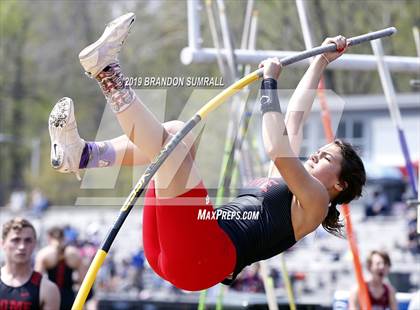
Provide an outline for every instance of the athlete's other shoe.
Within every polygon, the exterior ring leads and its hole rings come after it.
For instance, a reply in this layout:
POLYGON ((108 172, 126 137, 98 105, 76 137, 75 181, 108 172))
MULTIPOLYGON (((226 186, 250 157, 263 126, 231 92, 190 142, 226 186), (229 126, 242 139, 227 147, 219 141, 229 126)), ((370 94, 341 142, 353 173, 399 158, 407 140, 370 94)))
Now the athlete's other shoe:
POLYGON ((105 68, 110 64, 118 62, 118 57, 123 43, 126 38, 135 19, 135 13, 128 13, 115 19, 107 25, 103 34, 97 41, 85 48, 79 53, 79 57, 81 64, 88 76, 94 78, 105 68))
POLYGON ((80 138, 77 128, 77 125, 74 114, 74 107, 72 99, 65 97, 57 102, 51 112, 49 118, 49 131, 51 142, 51 164, 53 168, 62 173, 75 173, 78 180, 81 180, 79 172, 79 165, 83 149, 85 145, 85 141, 80 138))

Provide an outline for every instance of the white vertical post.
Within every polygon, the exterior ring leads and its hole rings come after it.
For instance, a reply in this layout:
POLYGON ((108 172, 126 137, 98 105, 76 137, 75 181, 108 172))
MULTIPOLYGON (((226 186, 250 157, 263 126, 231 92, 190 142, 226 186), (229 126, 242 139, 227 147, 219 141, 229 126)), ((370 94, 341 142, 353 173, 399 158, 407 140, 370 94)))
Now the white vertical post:
POLYGON ((392 121, 395 127, 400 128, 402 127, 402 121, 400 112, 397 105, 395 91, 391 77, 388 69, 384 64, 382 60, 383 54, 384 56, 382 45, 380 40, 371 41, 372 48, 378 60, 378 69, 383 89, 388 106, 390 113, 392 121))
POLYGON ((33 177, 39 177, 40 167, 40 146, 41 142, 39 138, 33 138, 31 142, 32 149, 31 158, 31 173, 33 177))
POLYGON ((302 30, 305 46, 307 50, 313 47, 313 45, 312 38, 306 13, 306 9, 305 5, 306 5, 303 0, 296 0, 296 4, 300 22, 302 30))
POLYGON ((229 66, 231 77, 231 84, 238 79, 237 68, 232 40, 230 33, 227 19, 226 14, 226 8, 225 4, 223 0, 217 0, 217 5, 219 9, 219 13, 221 29, 224 46, 227 53, 227 61, 229 66))
POLYGON ((388 68, 383 60, 383 56, 384 54, 382 45, 380 39, 371 41, 372 48, 377 59, 378 69, 383 90, 385 94, 386 99, 392 120, 397 130, 401 148, 406 165, 408 175, 413 195, 417 195, 416 179, 413 168, 408 147, 406 140, 404 131, 402 125, 402 121, 400 111, 396 99, 395 90, 392 81, 390 73, 388 68))
POLYGON ((188 43, 189 47, 193 50, 197 50, 201 48, 201 44, 200 23, 199 4, 198 0, 187 0, 187 4, 188 26, 188 43))
POLYGON ((206 8, 210 31, 213 43, 217 51, 217 62, 220 70, 225 80, 227 76, 225 68, 225 63, 223 58, 222 57, 221 48, 219 42, 219 37, 217 31, 215 20, 213 12, 212 1, 210 0, 206 0, 206 8))
MULTIPOLYGON (((252 15, 251 23, 250 28, 250 33, 248 45, 248 49, 251 50, 255 50, 256 46, 256 41, 258 30, 258 11, 254 11, 252 15)), ((251 71, 251 65, 249 64, 245 65, 244 76, 250 73, 251 71)))
POLYGON ((246 49, 248 46, 248 39, 250 35, 250 28, 252 16, 253 8, 254 4, 254 0, 248 0, 246 10, 244 23, 244 27, 241 40, 241 49, 246 49))
POLYGON ((278 305, 277 300, 274 289, 274 284, 272 279, 269 275, 269 270, 266 261, 260 261, 259 263, 260 269, 260 273, 262 278, 268 303, 268 306, 269 310, 278 310, 278 305))
POLYGON ((417 56, 420 57, 420 39, 419 28, 417 27, 413 27, 413 34, 416 48, 417 56))
MULTIPOLYGON (((242 35, 240 47, 241 49, 245 49, 249 48, 250 33, 252 25, 254 0, 248 0, 247 3, 245 15, 242 35)), ((238 68, 238 72, 242 72, 244 67, 241 63, 238 68)), ((247 74, 242 74, 245 75, 247 74)))

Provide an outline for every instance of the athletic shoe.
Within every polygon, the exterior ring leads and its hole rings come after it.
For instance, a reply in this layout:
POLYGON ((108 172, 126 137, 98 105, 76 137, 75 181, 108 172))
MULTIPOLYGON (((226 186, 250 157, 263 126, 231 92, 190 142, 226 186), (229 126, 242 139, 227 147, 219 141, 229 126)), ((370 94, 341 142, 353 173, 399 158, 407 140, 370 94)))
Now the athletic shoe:
POLYGON ((51 164, 53 168, 62 173, 75 173, 79 181, 81 180, 79 172, 79 165, 83 149, 85 145, 85 141, 80 138, 77 128, 77 125, 74 114, 74 107, 72 99, 65 97, 57 102, 51 112, 49 118, 49 130, 51 142, 51 164))
POLYGON ((79 53, 79 57, 81 64, 88 76, 95 78, 104 68, 110 64, 118 62, 118 57, 123 43, 126 38, 135 19, 135 13, 128 13, 122 16, 121 16, 109 23, 106 27, 104 32, 100 38, 94 43, 85 48, 79 53))

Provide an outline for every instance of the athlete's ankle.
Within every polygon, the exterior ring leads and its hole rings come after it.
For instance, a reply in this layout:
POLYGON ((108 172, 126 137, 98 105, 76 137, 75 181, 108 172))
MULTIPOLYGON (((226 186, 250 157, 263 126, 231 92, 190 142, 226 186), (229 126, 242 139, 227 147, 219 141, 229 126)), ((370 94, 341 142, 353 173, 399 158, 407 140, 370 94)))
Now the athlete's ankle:
POLYGON ((96 80, 97 80, 104 94, 106 99, 114 113, 119 113, 123 111, 129 107, 134 100, 135 96, 134 92, 131 88, 126 82, 120 66, 117 62, 109 65, 105 68, 96 76, 96 80))
POLYGON ((113 166, 115 163, 115 159, 116 155, 115 150, 111 143, 107 142, 86 142, 81 157, 79 165, 80 169, 90 168, 107 167, 113 166))

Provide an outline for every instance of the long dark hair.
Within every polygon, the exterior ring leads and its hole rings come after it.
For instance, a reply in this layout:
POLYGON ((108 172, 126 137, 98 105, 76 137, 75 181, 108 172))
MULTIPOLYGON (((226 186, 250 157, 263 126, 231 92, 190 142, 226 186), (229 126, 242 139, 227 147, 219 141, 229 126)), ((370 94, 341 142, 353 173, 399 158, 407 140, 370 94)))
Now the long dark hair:
POLYGON ((363 163, 361 159, 351 144, 338 139, 333 142, 340 148, 343 159, 341 163, 341 171, 339 176, 339 180, 346 188, 338 194, 330 203, 327 216, 322 223, 325 230, 334 235, 339 237, 343 237, 342 228, 343 230, 344 225, 339 217, 340 214, 336 207, 340 204, 345 204, 350 202, 354 199, 360 197, 362 194, 362 189, 366 182, 366 174, 363 163))

